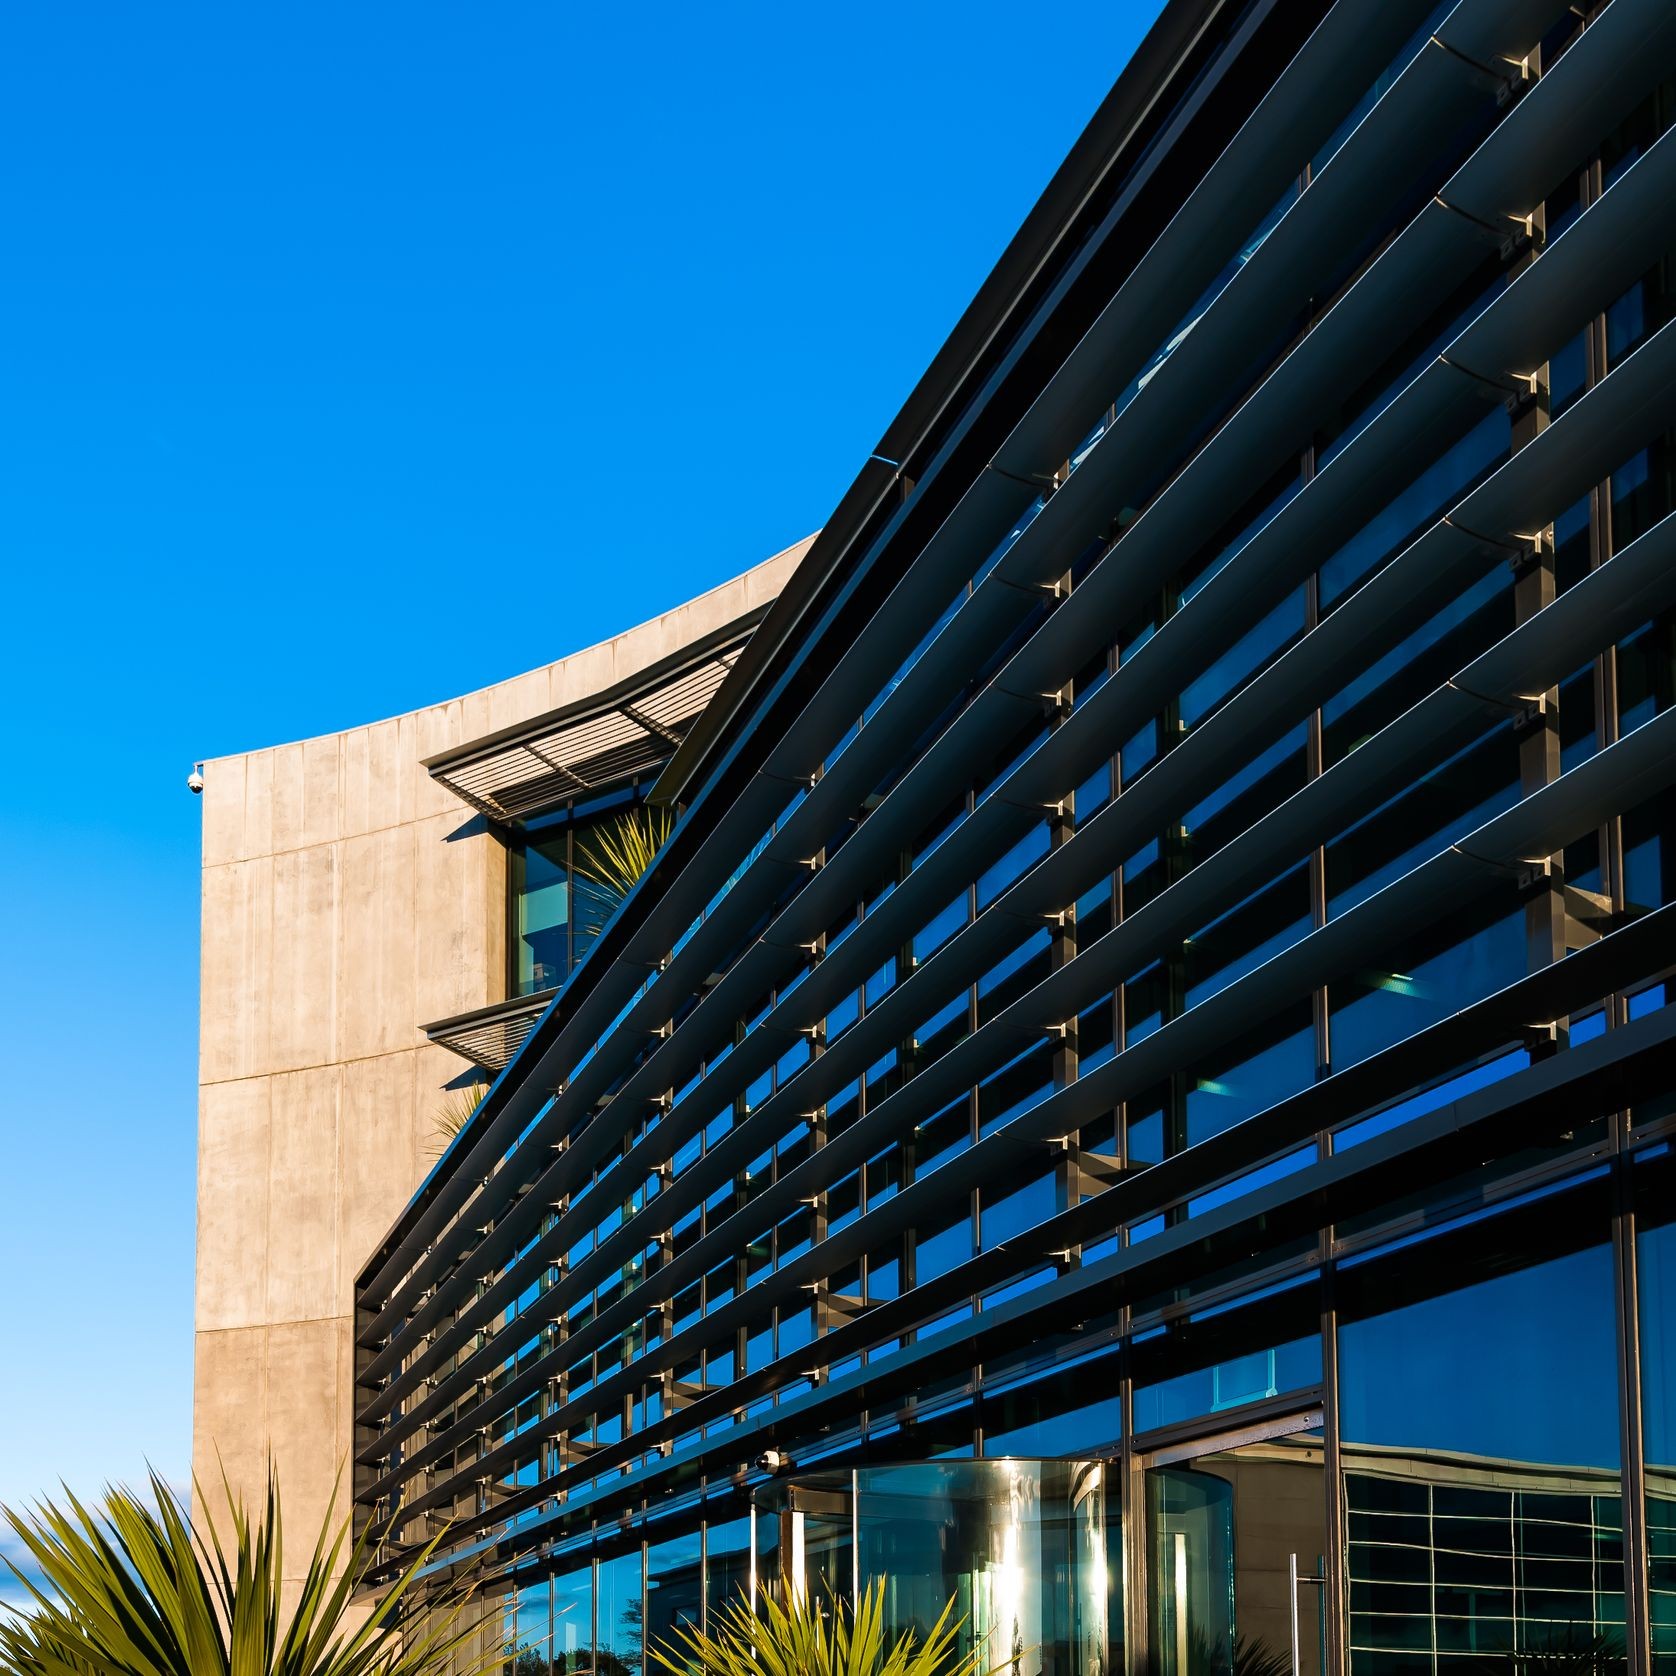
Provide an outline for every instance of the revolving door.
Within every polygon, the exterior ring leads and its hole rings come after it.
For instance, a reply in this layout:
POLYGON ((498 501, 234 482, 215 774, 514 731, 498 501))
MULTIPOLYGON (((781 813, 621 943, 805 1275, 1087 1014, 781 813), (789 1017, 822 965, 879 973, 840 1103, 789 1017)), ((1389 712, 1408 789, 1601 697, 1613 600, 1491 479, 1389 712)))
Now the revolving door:
POLYGON ((1001 1459, 901 1464, 800 1475, 766 1484, 755 1493, 758 1510, 779 1516, 775 1554, 760 1556, 752 1587, 785 1587, 823 1599, 854 1599, 858 1590, 883 1583, 886 1634, 911 1630, 922 1640, 952 1599, 953 1616, 962 1620, 960 1651, 981 1643, 983 1668, 1003 1668, 1013 1676, 1105 1676, 1107 1640, 1106 1462, 1001 1459))

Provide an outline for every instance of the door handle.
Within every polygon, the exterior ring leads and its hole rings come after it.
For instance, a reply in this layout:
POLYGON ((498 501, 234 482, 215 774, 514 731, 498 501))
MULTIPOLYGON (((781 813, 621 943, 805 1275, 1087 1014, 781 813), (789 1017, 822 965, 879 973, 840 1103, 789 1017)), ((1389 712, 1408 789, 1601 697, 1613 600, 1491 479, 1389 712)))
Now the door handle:
POLYGON ((1291 1645, 1291 1676, 1302 1676, 1299 1607, 1299 1585, 1325 1586, 1326 1575, 1301 1574, 1299 1570, 1299 1556, 1295 1552, 1289 1555, 1289 1598, 1291 1645))

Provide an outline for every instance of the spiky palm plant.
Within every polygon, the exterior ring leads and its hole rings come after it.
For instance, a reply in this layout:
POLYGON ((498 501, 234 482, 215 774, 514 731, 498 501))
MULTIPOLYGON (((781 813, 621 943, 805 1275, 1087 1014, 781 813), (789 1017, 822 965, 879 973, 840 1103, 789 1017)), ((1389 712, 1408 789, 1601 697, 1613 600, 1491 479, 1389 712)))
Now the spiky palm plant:
POLYGON ((0 1670, 14 1676, 62 1676, 66 1672, 74 1672, 78 1676, 103 1676, 102 1672, 75 1651, 58 1642, 47 1627, 39 1623, 33 1615, 17 1613, 0 1603, 0 1610, 8 1614, 0 1617, 0 1670))
POLYGON ((10 1567, 34 1601, 31 1609, 5 1608, 0 1613, 0 1671, 9 1676, 442 1676, 478 1633, 478 1624, 464 1621, 470 1591, 459 1587, 428 1603, 423 1620, 409 1612, 417 1575, 435 1547, 426 1547, 373 1602, 363 1622, 349 1623, 350 1600, 364 1587, 373 1557, 369 1531, 350 1544, 347 1523, 328 1518, 316 1539, 294 1608, 281 1607, 283 1542, 277 1486, 270 1472, 264 1506, 254 1520, 228 1490, 230 1542, 212 1527, 195 1523, 174 1490, 152 1473, 150 1504, 128 1491, 112 1488, 94 1510, 67 1492, 63 1508, 48 1502, 26 1512, 0 1509, 40 1576, 36 1582, 10 1567))
POLYGON ((449 1144, 464 1128, 481 1104, 488 1091, 488 1084, 474 1083, 465 1087, 450 1091, 434 1113, 433 1126, 436 1140, 431 1156, 440 1157, 449 1144))
POLYGON ((677 821, 672 810, 652 805, 640 805, 613 815, 577 833, 572 861, 575 872, 592 887, 589 896, 590 918, 578 922, 578 929, 588 936, 597 936, 613 913, 650 868, 677 821))
POLYGON ((911 1630, 889 1639, 884 1625, 884 1582, 880 1579, 868 1587, 852 1609, 846 1601, 835 1601, 829 1614, 808 1594, 793 1594, 788 1601, 766 1596, 755 1614, 742 1599, 724 1609, 719 1630, 707 1634, 689 1628, 678 1631, 672 1643, 652 1648, 651 1658, 674 1676, 981 1676, 981 1649, 957 1650, 964 1620, 955 1619, 952 1599, 922 1642, 911 1630))

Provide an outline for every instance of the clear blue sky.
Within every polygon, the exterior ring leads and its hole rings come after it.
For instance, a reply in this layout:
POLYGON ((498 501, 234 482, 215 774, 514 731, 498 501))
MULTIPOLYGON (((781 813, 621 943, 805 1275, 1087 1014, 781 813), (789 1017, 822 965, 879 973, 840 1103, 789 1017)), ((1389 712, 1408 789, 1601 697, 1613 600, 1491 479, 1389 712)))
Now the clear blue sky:
POLYGON ((994 0, 933 0, 917 5, 587 7, 546 3, 241 6, 62 2, 9 9, 0 60, 6 258, 0 269, 0 575, 4 577, 0 806, 0 1058, 11 1076, 0 1168, 0 1264, 6 1277, 0 1383, 0 1501, 138 1474, 146 1457, 177 1480, 189 1466, 199 811, 184 785, 193 760, 331 730, 425 704, 551 660, 731 575, 820 525, 1134 48, 1155 0, 1049 15, 994 0))

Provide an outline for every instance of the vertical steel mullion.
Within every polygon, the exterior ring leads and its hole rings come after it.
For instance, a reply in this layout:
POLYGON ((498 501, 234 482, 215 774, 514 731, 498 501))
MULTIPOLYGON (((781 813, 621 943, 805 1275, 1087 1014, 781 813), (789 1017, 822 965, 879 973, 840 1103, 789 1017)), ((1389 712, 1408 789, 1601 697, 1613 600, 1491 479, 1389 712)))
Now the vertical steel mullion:
POLYGON ((590 1663, 594 1662, 591 1652, 599 1646, 599 1637, 598 1633, 599 1619, 600 1562, 596 1554, 590 1552, 589 1562, 590 1580, 589 1619, 589 1636, 588 1647, 590 1655, 590 1663))
POLYGON ((1150 1668, 1146 1541, 1147 1527, 1144 1468, 1132 1445, 1133 1420, 1131 1384, 1126 1372, 1123 1384, 1124 1433, 1123 1474, 1123 1562, 1121 1568, 1124 1596, 1125 1666, 1129 1676, 1146 1676, 1150 1668))
MULTIPOLYGON (((1346 1670, 1348 1659, 1345 1523, 1338 1417, 1338 1379, 1336 1298, 1333 1280, 1333 1228, 1329 1223, 1320 1230, 1318 1247, 1321 1281, 1319 1326, 1323 1369, 1322 1477, 1324 1553, 1321 1558, 1318 1604, 1325 1676, 1346 1670)), ((1310 992, 1317 1074, 1326 1076, 1331 1070, 1330 990, 1325 984, 1310 992)), ((1320 930, 1328 921, 1325 842, 1313 846, 1308 859, 1311 923, 1320 930)), ((1318 779, 1325 769, 1323 712, 1319 703, 1310 710, 1307 726, 1305 782, 1318 779)), ((1306 633, 1316 632, 1321 624, 1319 571, 1313 571, 1305 582, 1306 633)), ((1300 456, 1299 469, 1302 487, 1306 488, 1316 474, 1316 448, 1313 440, 1300 456)), ((1332 1133, 1322 1130, 1316 1137, 1317 1156, 1324 1159, 1331 1153, 1332 1133)))
MULTIPOLYGON (((1055 1210, 1061 1213, 1072 1208, 1078 1200, 1081 1185, 1080 1130, 1067 1136, 1054 1161, 1055 1210)), ((1077 1017, 1063 1021, 1063 1032, 1050 1056, 1052 1086, 1056 1091, 1066 1088, 1078 1076, 1077 1017)), ((1050 933, 1049 972, 1063 968, 1077 956, 1074 902, 1050 933)), ((1075 786, 1066 791, 1049 820, 1049 851, 1063 847, 1075 834, 1075 786)), ((1066 720, 1075 696, 1074 675, 1059 691, 1048 718, 1048 742, 1066 720)), ((1072 576, 1068 571, 1057 580, 1067 598, 1072 590, 1072 576)), ((1080 1245, 1066 1262, 1080 1262, 1080 1245)))
MULTIPOLYGON (((1536 971, 1565 957, 1566 911, 1563 893, 1564 852, 1551 857, 1548 878, 1538 883, 1525 902, 1527 971, 1536 971)), ((1527 798, 1559 777, 1558 687, 1549 689, 1517 745, 1520 799, 1527 798)), ((1532 550, 1515 561, 1514 612, 1516 625, 1527 622, 1556 599, 1553 529, 1551 523, 1534 536, 1532 550)), ((1514 456, 1547 429, 1550 379, 1544 366, 1534 396, 1513 414, 1509 453, 1514 456)), ((1537 260, 1546 231, 1546 202, 1537 205, 1531 218, 1532 243, 1507 270, 1510 282, 1537 260)), ((1533 75, 1542 75, 1540 48, 1528 60, 1533 75)))
POLYGON ((1339 1423, 1339 1380, 1335 1268, 1330 1257, 1322 1272, 1321 1326, 1323 1369, 1323 1491, 1325 1499, 1324 1550, 1321 1567, 1322 1582, 1320 1596, 1326 1673, 1344 1672, 1348 1667, 1347 1527, 1339 1423))
POLYGON ((708 1536, 710 1525, 709 1512, 707 1506, 702 1513, 699 1532, 699 1627, 701 1632, 708 1632, 709 1566, 709 1549, 708 1536))
MULTIPOLYGON (((1613 1221, 1614 1266, 1616 1290, 1622 1474, 1621 1507, 1622 1511, 1626 1655, 1629 1676, 1651 1676, 1649 1555, 1645 1500, 1644 1441, 1640 1355, 1638 1277, 1633 1158, 1621 1150, 1614 1162, 1615 1203, 1613 1221)), ((1620 1137, 1628 1130, 1629 1114, 1621 1111, 1612 1118, 1620 1137)))
POLYGON ((559 982, 565 982, 575 965, 575 936, 576 900, 574 858, 574 806, 565 828, 566 955, 564 975, 559 982))
POLYGON ((852 1548, 851 1553, 851 1598, 852 1618, 859 1604, 861 1588, 859 1530, 859 1469, 851 1468, 851 1495, 850 1499, 852 1548))
POLYGON ((556 1630, 554 1614, 555 1584, 553 1573, 549 1569, 544 1578, 547 1608, 546 1659, 549 1676, 554 1676, 556 1669, 556 1630))

